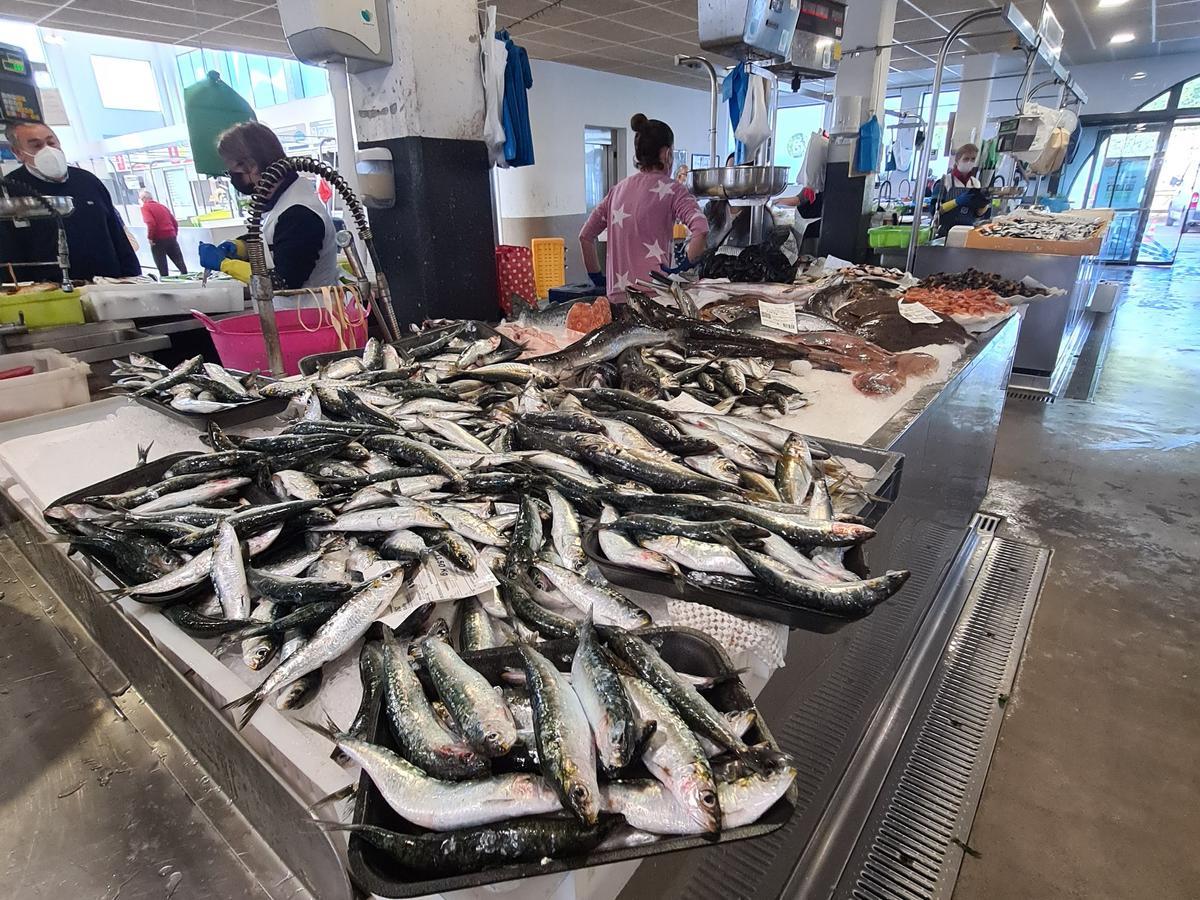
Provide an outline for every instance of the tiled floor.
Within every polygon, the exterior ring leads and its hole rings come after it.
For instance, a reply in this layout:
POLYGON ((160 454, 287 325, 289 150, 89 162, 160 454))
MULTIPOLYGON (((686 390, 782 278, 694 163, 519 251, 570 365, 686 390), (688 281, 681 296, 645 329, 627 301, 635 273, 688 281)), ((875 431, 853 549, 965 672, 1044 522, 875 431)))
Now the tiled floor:
POLYGON ((970 840, 977 857, 965 858, 955 900, 1006 898, 1200 898, 1200 603, 1196 590, 1200 537, 1200 236, 1187 236, 1174 269, 1114 269, 1105 276, 1127 282, 1092 402, 1061 400, 1052 405, 1009 400, 1002 423, 987 508, 1008 515, 1008 533, 1051 546, 1055 552, 970 840))

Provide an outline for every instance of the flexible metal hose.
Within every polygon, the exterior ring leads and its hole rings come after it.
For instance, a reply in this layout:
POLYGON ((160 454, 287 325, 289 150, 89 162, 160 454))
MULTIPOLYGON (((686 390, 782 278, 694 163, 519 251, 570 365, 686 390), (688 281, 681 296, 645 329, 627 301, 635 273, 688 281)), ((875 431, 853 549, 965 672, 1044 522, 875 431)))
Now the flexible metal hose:
POLYGON ((365 209, 349 185, 336 168, 318 159, 307 157, 290 157, 278 160, 261 173, 256 189, 249 202, 245 243, 252 273, 269 276, 261 234, 261 222, 266 201, 289 171, 306 172, 318 175, 340 194, 354 222, 358 237, 362 240, 375 267, 377 300, 382 307, 383 314, 394 336, 398 338, 401 332, 391 301, 391 294, 373 244, 373 237, 365 209))

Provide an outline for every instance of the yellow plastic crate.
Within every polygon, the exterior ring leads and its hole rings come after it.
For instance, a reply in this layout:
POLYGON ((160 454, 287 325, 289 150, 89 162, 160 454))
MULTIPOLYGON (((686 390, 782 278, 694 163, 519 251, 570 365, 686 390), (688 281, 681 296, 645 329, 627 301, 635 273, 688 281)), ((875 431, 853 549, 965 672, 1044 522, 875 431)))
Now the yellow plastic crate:
POLYGON ((550 289, 565 285, 565 240, 561 238, 536 238, 531 240, 531 245, 536 293, 539 298, 546 298, 550 289))
POLYGON ((26 327, 36 328, 85 324, 80 291, 76 290, 68 294, 60 290, 51 290, 12 295, 0 294, 0 323, 15 324, 23 320, 26 327))

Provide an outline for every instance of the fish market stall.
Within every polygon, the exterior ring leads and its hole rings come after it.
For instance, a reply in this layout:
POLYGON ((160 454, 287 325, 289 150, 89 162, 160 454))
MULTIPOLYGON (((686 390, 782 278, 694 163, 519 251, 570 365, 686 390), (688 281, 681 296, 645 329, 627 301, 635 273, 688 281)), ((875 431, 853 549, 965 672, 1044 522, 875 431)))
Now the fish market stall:
MULTIPOLYGON (((324 364, 318 374, 252 387, 259 399, 294 399, 292 410, 229 428, 171 421, 156 408, 116 398, 0 427, 4 516, 30 559, 284 863, 319 897, 350 897, 350 880, 388 896, 414 896, 521 877, 521 897, 593 897, 644 896, 651 881, 672 892, 720 859, 740 870, 766 846, 788 848, 761 877, 794 862, 838 784, 879 693, 897 673, 903 650, 953 576, 985 483, 1018 326, 1011 318, 976 339, 926 343, 904 323, 890 322, 878 337, 906 349, 866 349, 847 327, 835 344, 798 334, 791 345, 647 306, 644 323, 600 327, 578 344, 529 364, 464 323, 399 350, 372 342, 363 355, 324 364), (792 631, 768 618, 733 617, 719 608, 586 580, 586 539, 610 561, 655 569, 700 589, 773 595, 833 619, 828 633, 792 631), (720 777, 699 793, 670 779, 663 754, 696 746, 697 735, 714 741, 720 777), (622 737, 604 742, 582 686, 598 676, 629 705, 622 737), (579 376, 590 366, 622 365, 621 385, 640 378, 688 387, 664 405, 579 376), (446 874, 441 828, 480 829, 469 841, 506 831, 512 849, 453 858, 459 874, 446 874), (358 782, 358 769, 334 760, 336 748, 367 772, 353 807, 336 801, 319 809, 320 819, 355 823, 350 844, 309 824, 305 806, 358 782), (801 707, 832 682, 860 687, 834 724, 801 707), (492 778, 435 789, 379 745, 449 779, 492 769, 492 778), (482 818, 460 815, 464 786, 517 792, 487 796, 496 811, 482 818), (684 336, 689 354, 708 341, 722 385, 663 342, 684 336), (607 772, 640 758, 632 788, 575 763, 598 752, 607 772), (847 390, 876 405, 837 424, 837 396, 847 390), (764 355, 788 361, 768 391, 767 370, 732 361, 764 355), (155 542, 137 557, 114 545, 113 528, 155 542), (613 683, 598 641, 637 679, 613 683), (408 679, 370 689, 377 662, 408 679), (600 808, 625 820, 620 836, 596 823, 600 808), (439 639, 435 619, 456 612, 450 646, 439 639), (574 818, 512 822, 564 806, 574 818), (749 772, 737 766, 753 743, 765 754, 749 772), (399 711, 426 743, 385 722, 399 711), (411 642, 419 662, 410 670, 400 642, 411 642), (135 467, 140 447, 154 440, 148 464, 135 467), (189 589, 163 608, 153 599, 189 589), (708 680, 698 695, 684 676, 708 680), (482 685, 505 685, 504 700, 482 685)), ((164 371, 135 358, 123 368, 127 388, 201 419, 241 405, 251 386, 198 363, 164 371)), ((690 749, 699 772, 715 771, 690 749)))

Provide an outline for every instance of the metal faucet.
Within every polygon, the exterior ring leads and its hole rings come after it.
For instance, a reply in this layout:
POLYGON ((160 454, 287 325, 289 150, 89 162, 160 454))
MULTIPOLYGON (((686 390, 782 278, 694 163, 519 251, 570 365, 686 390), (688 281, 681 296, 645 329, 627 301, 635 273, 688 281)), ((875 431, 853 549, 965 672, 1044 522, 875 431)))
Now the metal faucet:
POLYGON ((720 164, 717 154, 717 125, 719 104, 718 85, 716 70, 710 61, 701 56, 689 55, 675 55, 674 60, 675 66, 690 65, 698 65, 704 68, 709 76, 710 84, 710 122, 709 133, 710 167, 719 168, 720 164))

